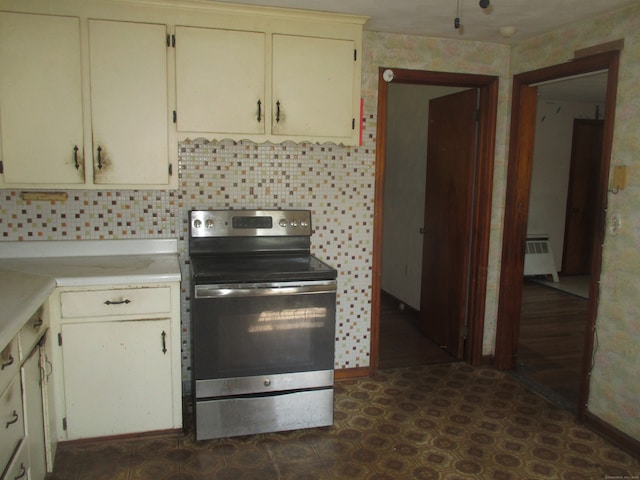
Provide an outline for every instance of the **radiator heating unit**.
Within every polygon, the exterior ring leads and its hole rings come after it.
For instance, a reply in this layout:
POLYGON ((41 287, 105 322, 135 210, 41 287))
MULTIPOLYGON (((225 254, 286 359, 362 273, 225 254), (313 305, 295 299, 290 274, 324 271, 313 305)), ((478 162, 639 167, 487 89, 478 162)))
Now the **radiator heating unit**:
POLYGON ((525 249, 524 276, 547 275, 551 275, 554 282, 558 283, 559 281, 557 269, 548 235, 528 235, 526 240, 525 249))

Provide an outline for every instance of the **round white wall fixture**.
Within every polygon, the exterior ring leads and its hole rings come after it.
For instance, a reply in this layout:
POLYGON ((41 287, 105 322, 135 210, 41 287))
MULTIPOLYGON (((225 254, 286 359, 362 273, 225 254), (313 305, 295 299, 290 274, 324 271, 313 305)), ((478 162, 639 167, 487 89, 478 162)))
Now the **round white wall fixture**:
POLYGON ((386 69, 383 73, 383 80, 388 83, 389 82, 391 82, 394 78, 394 74, 392 70, 390 69, 386 69))

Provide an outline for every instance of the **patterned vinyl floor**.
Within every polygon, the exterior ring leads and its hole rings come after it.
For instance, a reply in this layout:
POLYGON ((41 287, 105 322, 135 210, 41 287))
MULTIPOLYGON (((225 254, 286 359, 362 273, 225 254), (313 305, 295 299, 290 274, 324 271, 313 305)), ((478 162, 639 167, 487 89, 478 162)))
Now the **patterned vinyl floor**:
POLYGON ((493 479, 497 480, 552 479, 575 480, 640 479, 640 462, 578 424, 571 413, 553 406, 505 374, 488 368, 473 368, 461 362, 441 365, 385 370, 372 377, 336 382, 334 427, 195 442, 192 434, 62 445, 58 449, 55 473, 49 476, 50 480, 137 480, 212 479, 219 480, 322 479, 326 480, 355 479, 381 480, 388 479, 493 479))

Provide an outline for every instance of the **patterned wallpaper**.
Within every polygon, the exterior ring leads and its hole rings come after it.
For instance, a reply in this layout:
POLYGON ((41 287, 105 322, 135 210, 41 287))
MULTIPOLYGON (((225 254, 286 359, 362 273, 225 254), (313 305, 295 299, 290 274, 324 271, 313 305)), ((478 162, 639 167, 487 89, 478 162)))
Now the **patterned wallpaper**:
POLYGON ((618 231, 608 227, 605 235, 599 304, 596 325, 596 345, 588 406, 589 411, 636 439, 640 439, 640 383, 637 379, 640 362, 640 315, 640 195, 640 81, 640 4, 636 3, 632 6, 582 23, 578 23, 520 44, 514 49, 512 59, 512 72, 517 73, 563 62, 572 57, 575 50, 624 38, 624 47, 621 53, 611 166, 627 166, 627 187, 616 194, 611 193, 608 198, 607 225, 611 225, 614 215, 621 219, 618 231))
MULTIPOLYGON (((595 414, 634 437, 640 439, 640 384, 636 380, 640 352, 636 345, 640 334, 637 300, 640 296, 638 239, 640 235, 640 138, 636 128, 640 121, 640 65, 634 60, 640 57, 640 6, 554 32, 514 47, 485 43, 365 32, 363 57, 364 145, 358 148, 287 143, 283 145, 195 141, 180 143, 180 186, 176 192, 119 191, 73 192, 65 203, 22 202, 17 191, 0 190, 0 240, 139 238, 179 238, 181 264, 186 278, 186 212, 192 208, 311 208, 315 225, 311 244, 314 253, 339 269, 336 357, 336 368, 369 366, 371 277, 378 66, 495 75, 500 81, 487 297, 483 354, 494 352, 505 189, 511 71, 520 72, 565 61, 573 55, 573 50, 614 39, 625 37, 620 77, 613 158, 613 164, 629 166, 628 188, 610 198, 610 211, 622 215, 622 229, 616 236, 609 235, 605 241, 601 307, 598 314, 598 347, 589 408, 595 414)), ((183 369, 187 375, 190 361, 188 339, 188 281, 183 284, 183 369)))

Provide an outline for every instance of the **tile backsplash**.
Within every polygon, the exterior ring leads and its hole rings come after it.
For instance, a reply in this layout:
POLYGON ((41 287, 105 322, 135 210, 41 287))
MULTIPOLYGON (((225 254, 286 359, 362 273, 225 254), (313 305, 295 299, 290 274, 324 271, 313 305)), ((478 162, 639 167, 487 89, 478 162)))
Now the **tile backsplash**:
POLYGON ((375 156, 375 115, 365 118, 363 134, 364 146, 348 147, 289 142, 281 144, 224 141, 214 142, 201 139, 179 142, 179 188, 174 191, 119 190, 115 191, 69 191, 67 201, 22 201, 19 190, 1 190, 0 223, 0 241, 59 240, 91 240, 145 238, 177 238, 183 279, 182 290, 182 321, 183 371, 185 381, 190 377, 189 280, 187 229, 187 212, 192 209, 295 208, 311 210, 313 224, 312 253, 338 269, 338 283, 336 331, 336 368, 368 367, 370 351, 370 318, 375 156))

